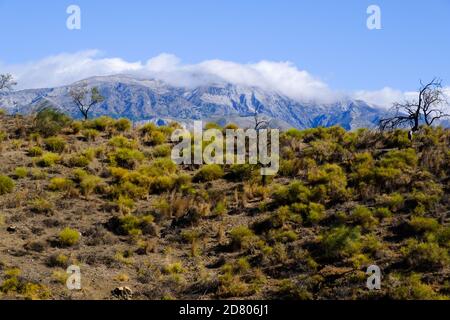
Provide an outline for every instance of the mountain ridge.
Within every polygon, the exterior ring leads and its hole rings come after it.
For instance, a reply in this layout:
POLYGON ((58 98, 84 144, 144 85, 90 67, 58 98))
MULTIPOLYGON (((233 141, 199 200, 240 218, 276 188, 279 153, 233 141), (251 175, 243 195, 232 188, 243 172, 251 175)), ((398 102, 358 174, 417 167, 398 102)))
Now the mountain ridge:
POLYGON ((329 127, 335 125, 339 125, 348 130, 366 127, 375 127, 380 118, 386 111, 382 108, 377 107, 360 100, 345 99, 327 104, 323 104, 311 102, 301 103, 274 91, 225 83, 215 83, 207 86, 187 87, 179 87, 170 85, 160 80, 139 78, 126 75, 116 75, 112 76, 100 76, 88 78, 69 85, 53 88, 29 89, 0 94, 0 105, 10 113, 19 113, 28 114, 36 110, 43 105, 48 104, 58 108, 76 118, 81 117, 69 94, 71 88, 86 82, 89 87, 97 86, 106 100, 94 108, 90 116, 95 117, 105 115, 116 118, 125 117, 137 122, 157 121, 172 121, 187 122, 191 120, 234 122, 240 125, 250 123, 256 109, 265 117, 273 120, 272 126, 283 128, 295 127, 301 129, 312 128, 320 126, 329 127))

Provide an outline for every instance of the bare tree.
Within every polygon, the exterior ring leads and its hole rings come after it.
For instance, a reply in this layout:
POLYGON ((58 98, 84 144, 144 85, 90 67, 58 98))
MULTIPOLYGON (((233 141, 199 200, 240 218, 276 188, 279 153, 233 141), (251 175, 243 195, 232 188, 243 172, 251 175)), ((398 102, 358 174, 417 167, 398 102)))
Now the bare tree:
POLYGON ((89 90, 87 85, 85 82, 84 84, 74 88, 70 90, 70 95, 77 106, 79 110, 82 114, 85 120, 87 120, 89 116, 89 113, 93 107, 97 104, 104 102, 104 97, 100 93, 97 87, 94 87, 89 90))
POLYGON ((10 74, 0 74, 0 91, 7 90, 12 90, 12 89, 16 84, 17 86, 17 82, 15 82, 12 75, 10 74))
POLYGON ((411 128, 410 135, 419 130, 421 123, 431 127, 436 120, 447 117, 450 117, 444 110, 444 108, 448 103, 442 87, 442 80, 435 78, 430 82, 425 84, 421 82, 421 86, 418 95, 417 99, 406 101, 402 103, 395 103, 392 108, 395 114, 391 117, 380 120, 379 124, 380 130, 391 130, 397 128, 403 128, 407 127, 411 128))

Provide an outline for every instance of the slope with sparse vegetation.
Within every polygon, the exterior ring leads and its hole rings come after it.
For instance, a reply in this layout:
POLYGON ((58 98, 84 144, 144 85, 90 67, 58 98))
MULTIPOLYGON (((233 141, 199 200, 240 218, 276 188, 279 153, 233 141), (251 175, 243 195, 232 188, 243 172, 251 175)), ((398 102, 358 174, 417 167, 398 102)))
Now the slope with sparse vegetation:
POLYGON ((0 298, 35 299, 109 299, 114 288, 124 285, 132 290, 134 299, 220 299, 233 298, 268 299, 449 299, 450 233, 449 218, 450 131, 439 128, 422 128, 410 142, 407 132, 400 130, 382 133, 366 130, 347 132, 339 127, 284 131, 281 137, 281 167, 278 175, 263 182, 257 166, 177 166, 171 161, 169 137, 177 124, 159 128, 151 124, 135 129, 127 119, 116 120, 104 117, 81 122, 72 120, 53 110, 46 109, 33 116, 0 116, 0 298), (83 290, 70 292, 65 286, 67 266, 76 264, 81 268, 83 290), (366 268, 374 263, 382 269, 382 290, 370 291, 366 288, 366 268))

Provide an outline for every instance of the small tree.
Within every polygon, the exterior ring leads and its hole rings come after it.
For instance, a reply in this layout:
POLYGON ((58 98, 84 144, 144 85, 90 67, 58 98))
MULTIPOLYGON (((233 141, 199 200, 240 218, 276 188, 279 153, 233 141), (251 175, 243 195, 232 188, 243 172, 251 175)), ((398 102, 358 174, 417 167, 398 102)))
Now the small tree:
POLYGON ((82 114, 84 118, 84 120, 88 120, 90 110, 97 104, 101 103, 105 100, 103 96, 99 93, 98 87, 94 87, 89 90, 86 83, 82 85, 74 88, 70 90, 70 95, 77 106, 79 110, 82 114))
POLYGON ((0 91, 7 90, 12 90, 13 87, 17 85, 17 82, 15 82, 12 75, 10 74, 0 74, 0 91))
POLYGON ((419 130, 420 124, 424 124, 430 127, 436 120, 447 117, 450 117, 450 114, 445 113, 444 108, 448 103, 442 87, 442 81, 436 78, 426 84, 421 83, 421 85, 417 99, 400 103, 395 103, 393 106, 394 116, 380 120, 379 125, 381 130, 389 130, 407 127, 411 128, 411 134, 419 130))

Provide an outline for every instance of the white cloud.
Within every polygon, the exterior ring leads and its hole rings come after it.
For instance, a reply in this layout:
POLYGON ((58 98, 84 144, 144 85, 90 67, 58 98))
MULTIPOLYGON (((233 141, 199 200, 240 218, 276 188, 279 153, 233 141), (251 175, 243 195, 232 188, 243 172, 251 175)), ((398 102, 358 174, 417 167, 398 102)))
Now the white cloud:
MULTIPOLYGON (((387 87, 377 91, 358 91, 346 94, 330 89, 327 84, 289 62, 282 62, 262 61, 251 64, 243 64, 220 60, 210 60, 195 64, 183 64, 179 58, 170 54, 162 54, 152 58, 145 62, 129 62, 119 58, 106 58, 97 50, 89 50, 70 54, 61 54, 48 57, 41 60, 23 64, 7 65, 0 63, 0 73, 12 72, 19 84, 18 89, 52 87, 66 85, 93 76, 102 76, 120 74, 128 74, 148 78, 160 79, 174 86, 195 86, 223 82, 255 87, 276 91, 293 99, 304 102, 310 102, 314 101, 326 103, 349 97, 360 99, 379 106, 390 107, 392 103, 413 96, 411 92, 407 93, 387 87)), ((450 96, 450 87, 448 91, 450 96)))

